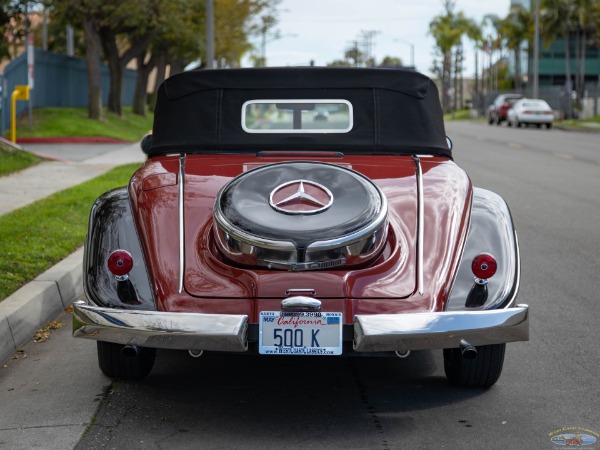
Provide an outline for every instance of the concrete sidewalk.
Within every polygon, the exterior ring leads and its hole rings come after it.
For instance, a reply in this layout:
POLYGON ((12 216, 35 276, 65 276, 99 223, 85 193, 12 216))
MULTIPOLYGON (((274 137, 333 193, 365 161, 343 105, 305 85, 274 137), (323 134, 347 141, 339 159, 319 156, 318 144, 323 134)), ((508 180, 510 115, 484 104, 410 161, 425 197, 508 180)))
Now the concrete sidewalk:
MULTIPOLYGON (((48 145, 38 144, 25 146, 26 150, 45 155, 54 159, 5 177, 0 177, 0 216, 34 202, 54 193, 96 177, 119 165, 144 162, 146 155, 140 150, 139 143, 131 144, 80 144, 48 145), (74 161, 72 156, 78 147, 82 150, 78 154, 86 154, 85 159, 74 161)), ((77 297, 82 293, 82 271, 83 249, 81 248, 67 258, 0 302, 0 364, 9 358, 32 337, 35 332, 55 317, 77 297)))

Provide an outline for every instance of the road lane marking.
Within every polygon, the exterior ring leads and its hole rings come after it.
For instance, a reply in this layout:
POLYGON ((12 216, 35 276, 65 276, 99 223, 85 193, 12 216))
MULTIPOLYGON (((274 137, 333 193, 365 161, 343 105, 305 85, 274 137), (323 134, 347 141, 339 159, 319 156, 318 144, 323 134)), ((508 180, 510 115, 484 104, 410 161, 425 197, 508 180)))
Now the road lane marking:
POLYGON ((568 160, 573 160, 574 158, 575 157, 571 154, 565 153, 555 153, 555 156, 561 159, 568 160))
POLYGON ((521 149, 522 147, 522 145, 521 144, 509 142, 508 145, 510 148, 517 149, 521 149))

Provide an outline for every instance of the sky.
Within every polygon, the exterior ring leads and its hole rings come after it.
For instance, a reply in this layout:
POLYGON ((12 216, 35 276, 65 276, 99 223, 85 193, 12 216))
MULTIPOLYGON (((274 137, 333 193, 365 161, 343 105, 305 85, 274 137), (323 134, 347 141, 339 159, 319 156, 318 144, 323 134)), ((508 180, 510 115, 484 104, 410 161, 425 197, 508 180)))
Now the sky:
MULTIPOLYGON (((411 64, 411 49, 414 45, 414 63, 418 71, 430 75, 435 45, 433 38, 428 34, 429 24, 434 17, 443 13, 443 0, 283 0, 279 7, 279 30, 282 37, 267 42, 266 49, 267 66, 287 66, 308 65, 312 59, 317 67, 342 58, 345 50, 353 45, 353 41, 361 39, 361 31, 374 31, 372 54, 379 63, 385 56, 400 57, 405 65, 411 64)), ((480 23, 486 14, 495 14, 504 18, 509 12, 510 0, 456 0, 455 12, 461 11, 468 17, 480 23)), ((471 76, 474 72, 474 50, 465 38, 465 76, 471 76)), ((260 47, 260 40, 255 40, 254 44, 260 47)))

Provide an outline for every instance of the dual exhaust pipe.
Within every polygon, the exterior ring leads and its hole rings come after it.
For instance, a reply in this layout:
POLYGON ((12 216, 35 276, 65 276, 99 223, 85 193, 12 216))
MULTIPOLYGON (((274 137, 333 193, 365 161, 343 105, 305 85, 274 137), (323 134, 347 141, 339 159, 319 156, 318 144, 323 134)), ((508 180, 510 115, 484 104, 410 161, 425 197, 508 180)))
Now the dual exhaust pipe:
MULTIPOLYGON (((478 354, 476 347, 475 347, 465 340, 463 338, 460 342, 460 346, 461 354, 464 359, 471 360, 476 358, 478 354)), ((140 350, 139 346, 132 344, 128 344, 121 349, 123 356, 128 357, 133 357, 137 356, 140 350)), ((195 358, 199 358, 203 354, 203 350, 189 350, 189 355, 195 358)), ((405 351, 396 351, 395 354, 400 358, 405 358, 409 356, 410 350, 405 351)))

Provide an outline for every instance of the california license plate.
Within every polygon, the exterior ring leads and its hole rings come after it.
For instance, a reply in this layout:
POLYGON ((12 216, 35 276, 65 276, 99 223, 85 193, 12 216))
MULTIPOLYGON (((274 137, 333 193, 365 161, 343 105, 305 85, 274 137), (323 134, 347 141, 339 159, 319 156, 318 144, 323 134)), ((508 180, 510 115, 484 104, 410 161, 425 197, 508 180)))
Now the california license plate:
POLYGON ((342 355, 342 312, 310 312, 262 311, 259 318, 259 353, 267 355, 342 355))

